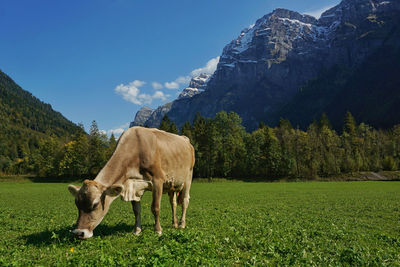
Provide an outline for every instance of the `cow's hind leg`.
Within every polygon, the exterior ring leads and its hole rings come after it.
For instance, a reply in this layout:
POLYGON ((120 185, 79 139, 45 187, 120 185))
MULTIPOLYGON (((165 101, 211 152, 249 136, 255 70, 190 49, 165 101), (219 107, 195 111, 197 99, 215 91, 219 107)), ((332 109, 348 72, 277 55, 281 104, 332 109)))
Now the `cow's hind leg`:
POLYGON ((155 222, 154 229, 157 234, 160 235, 162 234, 162 229, 160 223, 159 217, 160 211, 161 202, 163 186, 162 182, 160 181, 155 180, 153 183, 153 189, 152 194, 153 192, 152 211, 153 213, 155 218, 155 222))
POLYGON ((170 202, 172 210, 172 224, 174 228, 178 228, 178 221, 176 213, 177 203, 177 196, 176 192, 171 191, 171 192, 167 193, 169 194, 170 202))
POLYGON ((186 226, 186 214, 187 208, 189 204, 190 195, 189 193, 191 184, 191 180, 189 183, 187 183, 180 194, 182 194, 181 198, 182 208, 182 215, 179 227, 181 228, 185 228, 186 226))
POLYGON ((142 230, 141 221, 141 205, 140 201, 131 201, 132 205, 132 207, 135 217, 134 233, 135 235, 139 235, 140 234, 142 230))

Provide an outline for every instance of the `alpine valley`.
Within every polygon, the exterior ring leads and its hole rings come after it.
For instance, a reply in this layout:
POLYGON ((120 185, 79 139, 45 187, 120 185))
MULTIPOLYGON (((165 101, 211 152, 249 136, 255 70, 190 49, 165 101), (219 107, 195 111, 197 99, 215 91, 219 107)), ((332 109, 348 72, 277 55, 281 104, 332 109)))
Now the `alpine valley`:
POLYGON ((248 130, 255 129, 261 121, 273 127, 282 118, 289 119, 293 125, 303 128, 326 113, 335 129, 340 129, 346 112, 350 111, 356 119, 381 128, 388 128, 400 122, 400 0, 343 0, 340 4, 324 12, 319 19, 292 11, 283 9, 277 9, 257 20, 255 24, 243 30, 237 38, 224 47, 216 71, 211 75, 204 74, 193 78, 177 99, 153 110, 145 106, 139 111, 131 125, 146 125, 157 128, 165 114, 180 127, 185 121, 192 121, 197 112, 206 117, 212 117, 221 110, 233 111, 239 114, 248 130))

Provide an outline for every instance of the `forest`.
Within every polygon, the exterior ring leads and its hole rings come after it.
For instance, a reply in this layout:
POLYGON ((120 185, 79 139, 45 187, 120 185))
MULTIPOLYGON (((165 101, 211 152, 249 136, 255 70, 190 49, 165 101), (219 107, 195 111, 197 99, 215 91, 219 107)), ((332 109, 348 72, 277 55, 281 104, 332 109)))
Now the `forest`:
POLYGON ((34 153, 38 149, 41 142, 51 136, 59 142, 64 143, 71 139, 71 135, 79 133, 82 129, 72 122, 67 119, 60 113, 54 110, 51 105, 44 103, 29 92, 23 89, 8 76, 0 70, 0 173, 10 174, 27 173, 33 172, 28 166, 28 162, 32 162, 34 153))
MULTIPOLYGON (((362 171, 392 171, 399 170, 400 154, 400 124, 388 130, 378 130, 363 123, 357 124, 353 116, 348 112, 344 118, 343 129, 340 134, 333 129, 326 115, 322 115, 319 121, 315 121, 305 130, 294 128, 288 120, 281 119, 279 125, 273 128, 261 123, 255 131, 248 133, 242 125, 240 116, 235 113, 222 111, 213 118, 205 118, 197 114, 192 124, 187 121, 180 129, 165 115, 159 129, 189 137, 195 149, 196 159, 194 177, 209 178, 215 177, 224 178, 272 180, 284 178, 291 179, 301 178, 306 179, 314 179, 320 177, 332 177, 362 171)), ((38 138, 36 144, 23 144, 15 154, 1 157, 0 164, 0 172, 5 175, 16 174, 29 174, 41 177, 95 177, 113 153, 118 142, 113 135, 109 138, 98 130, 97 122, 93 121, 88 135, 81 126, 69 139, 54 136, 38 138)))

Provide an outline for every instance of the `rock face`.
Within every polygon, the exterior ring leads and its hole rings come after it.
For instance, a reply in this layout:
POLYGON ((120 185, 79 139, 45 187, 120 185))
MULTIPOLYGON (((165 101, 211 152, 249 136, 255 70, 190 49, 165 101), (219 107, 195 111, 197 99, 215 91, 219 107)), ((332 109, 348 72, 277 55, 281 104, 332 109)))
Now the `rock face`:
POLYGON ((145 106, 144 106, 137 112, 135 118, 133 122, 131 122, 129 127, 140 126, 144 126, 154 110, 149 107, 145 106))
MULTIPOLYGON (((289 118, 299 110, 292 110, 287 106, 311 80, 321 77, 321 73, 337 66, 353 70, 369 62, 367 59, 384 46, 395 51, 400 47, 399 29, 400 1, 366 0, 343 0, 340 4, 324 12, 319 20, 311 16, 284 9, 277 9, 257 20, 255 24, 243 30, 238 37, 224 48, 215 73, 208 78, 200 93, 188 88, 199 88, 191 85, 182 92, 179 98, 172 102, 167 114, 178 126, 187 121, 192 121, 197 112, 206 117, 212 117, 221 110, 237 112, 243 119, 244 125, 249 129, 254 129, 260 121, 273 125, 277 123, 282 114, 289 118)), ((325 100, 330 92, 324 92, 324 88, 318 88, 318 92, 325 100)), ((346 96, 330 96, 339 99, 346 96)), ((325 112, 326 106, 317 112, 325 112)), ((317 106, 319 99, 315 99, 317 103, 310 103, 317 106)), ((296 108, 303 108, 300 104, 296 108)))
POLYGON ((172 101, 168 103, 163 105, 154 110, 146 122, 145 126, 146 125, 150 127, 155 128, 159 127, 160 124, 163 117, 170 111, 172 105, 172 101))
POLYGON ((188 87, 183 90, 178 97, 178 99, 189 98, 193 97, 195 95, 202 93, 205 89, 208 82, 211 76, 211 75, 204 73, 192 78, 190 82, 188 87))

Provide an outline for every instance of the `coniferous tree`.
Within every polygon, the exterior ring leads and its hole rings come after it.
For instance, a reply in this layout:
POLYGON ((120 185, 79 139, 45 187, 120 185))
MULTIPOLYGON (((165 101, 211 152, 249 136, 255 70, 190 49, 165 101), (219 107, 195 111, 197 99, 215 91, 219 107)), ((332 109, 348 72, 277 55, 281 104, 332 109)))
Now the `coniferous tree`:
POLYGON ((101 169, 105 163, 106 159, 105 158, 105 150, 106 146, 103 142, 103 136, 100 132, 97 125, 97 121, 93 120, 90 128, 89 141, 89 174, 93 176, 97 175, 97 174, 101 169))
POLYGON ((181 129, 181 130, 180 134, 189 138, 190 139, 192 144, 193 144, 193 140, 192 127, 188 121, 184 123, 181 129))
POLYGON ((113 133, 112 133, 109 139, 109 145, 108 149, 107 158, 110 158, 114 152, 117 144, 117 142, 113 133))
POLYGON ((326 113, 322 113, 321 117, 318 124, 319 124, 319 128, 321 129, 325 127, 329 129, 332 129, 332 125, 327 116, 326 113))
POLYGON ((167 131, 174 134, 178 134, 178 132, 179 134, 178 129, 176 125, 172 120, 170 124, 169 131, 167 131))
POLYGON ((164 116, 160 124, 159 129, 162 130, 166 131, 171 133, 178 134, 178 129, 176 125, 173 121, 171 121, 167 115, 164 115, 164 116))
POLYGON ((168 116, 166 115, 165 114, 161 121, 159 128, 161 130, 163 130, 169 132, 170 130, 171 122, 168 116))
POLYGON ((356 126, 357 128, 356 122, 354 118, 350 112, 348 111, 346 114, 346 116, 344 122, 344 131, 351 135, 354 135, 356 131, 356 126))

